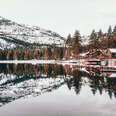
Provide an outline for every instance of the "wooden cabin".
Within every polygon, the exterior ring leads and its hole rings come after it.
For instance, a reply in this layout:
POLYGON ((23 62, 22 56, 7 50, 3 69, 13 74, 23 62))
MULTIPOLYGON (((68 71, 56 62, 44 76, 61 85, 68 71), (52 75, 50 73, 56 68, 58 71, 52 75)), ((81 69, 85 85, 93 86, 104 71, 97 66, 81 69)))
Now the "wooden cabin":
POLYGON ((103 59, 107 58, 107 57, 104 52, 103 50, 99 49, 94 49, 90 50, 90 51, 86 53, 85 58, 92 59, 100 59, 98 60, 103 59))
POLYGON ((111 58, 116 59, 116 48, 110 48, 106 50, 106 55, 109 57, 107 58, 113 59, 111 58))
POLYGON ((114 67, 116 67, 116 49, 114 48, 109 48, 105 51, 105 55, 108 56, 106 58, 102 63, 103 66, 114 67))

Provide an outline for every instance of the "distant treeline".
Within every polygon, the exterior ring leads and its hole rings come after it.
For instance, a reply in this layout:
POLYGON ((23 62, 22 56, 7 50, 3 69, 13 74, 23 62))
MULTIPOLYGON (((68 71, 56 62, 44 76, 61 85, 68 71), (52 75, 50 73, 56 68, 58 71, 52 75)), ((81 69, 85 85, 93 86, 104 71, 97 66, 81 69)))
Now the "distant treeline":
POLYGON ((86 41, 89 41, 85 44, 83 44, 83 38, 78 30, 77 29, 72 37, 70 33, 68 36, 65 44, 67 47, 68 48, 70 48, 71 53, 73 56, 77 56, 79 53, 88 51, 92 49, 103 49, 112 48, 116 48, 116 26, 112 29, 111 25, 110 27, 109 25, 108 31, 104 33, 102 33, 104 32, 100 29, 97 33, 94 29, 91 34, 86 38, 84 39, 89 39, 86 41))
POLYGON ((0 50, 0 60, 26 60, 39 59, 37 60, 44 59, 62 59, 63 57, 64 52, 64 48, 60 47, 56 47, 52 48, 50 47, 46 47, 48 48, 36 49, 31 49, 33 50, 29 49, 19 49, 9 50, 11 49, 7 50, 0 50))

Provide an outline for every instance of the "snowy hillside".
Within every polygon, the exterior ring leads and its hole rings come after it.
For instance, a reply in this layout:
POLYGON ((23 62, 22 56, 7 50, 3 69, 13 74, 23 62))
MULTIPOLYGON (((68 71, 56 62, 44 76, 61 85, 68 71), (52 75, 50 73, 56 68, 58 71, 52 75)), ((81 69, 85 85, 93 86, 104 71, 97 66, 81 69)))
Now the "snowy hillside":
POLYGON ((28 26, 19 24, 12 21, 4 18, 2 17, 0 17, 0 47, 1 49, 8 48, 8 49, 11 48, 15 48, 20 47, 24 48, 28 46, 32 48, 34 45, 34 47, 36 46, 37 47, 41 45, 63 45, 65 40, 65 39, 58 34, 49 30, 47 30, 40 28, 36 26, 28 26))

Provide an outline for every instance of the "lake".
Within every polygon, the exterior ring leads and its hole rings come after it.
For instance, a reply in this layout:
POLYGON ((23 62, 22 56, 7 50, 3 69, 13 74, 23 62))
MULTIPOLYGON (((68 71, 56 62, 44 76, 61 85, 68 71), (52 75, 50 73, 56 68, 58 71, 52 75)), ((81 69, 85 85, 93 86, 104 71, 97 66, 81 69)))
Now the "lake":
POLYGON ((104 72, 98 69, 89 67, 83 67, 83 68, 75 65, 71 65, 67 64, 68 65, 48 64, 34 64, 36 65, 28 64, 7 64, 3 63, 5 64, 0 64, 0 115, 3 116, 91 116, 115 116, 116 114, 116 75, 115 71, 111 72, 104 72))

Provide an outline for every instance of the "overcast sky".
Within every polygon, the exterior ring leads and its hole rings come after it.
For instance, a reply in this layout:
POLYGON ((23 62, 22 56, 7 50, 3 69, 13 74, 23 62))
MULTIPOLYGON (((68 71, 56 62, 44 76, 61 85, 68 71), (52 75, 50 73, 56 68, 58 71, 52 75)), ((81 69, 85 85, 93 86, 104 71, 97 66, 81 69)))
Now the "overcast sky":
POLYGON ((0 15, 3 17, 10 19, 19 23, 22 23, 32 25, 36 25, 46 29, 49 29, 58 33, 65 37, 69 33, 73 34, 76 29, 80 31, 81 34, 86 34, 84 35, 91 33, 92 29, 95 29, 97 32, 101 27, 105 32, 109 26, 110 25, 114 26, 116 23, 116 0, 0 0, 0 15))

